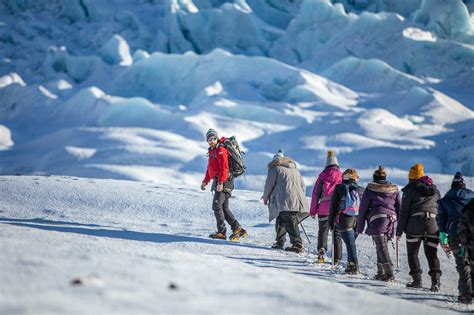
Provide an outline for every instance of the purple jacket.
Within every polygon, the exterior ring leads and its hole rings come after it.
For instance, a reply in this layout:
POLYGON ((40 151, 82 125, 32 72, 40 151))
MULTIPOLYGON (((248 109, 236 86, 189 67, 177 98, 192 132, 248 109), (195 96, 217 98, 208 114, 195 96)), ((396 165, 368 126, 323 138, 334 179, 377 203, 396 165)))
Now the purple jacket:
POLYGON ((331 198, 334 191, 335 185, 342 183, 342 173, 337 165, 329 165, 320 173, 312 191, 312 195, 310 213, 311 217, 316 215, 320 216, 328 216, 331 202, 331 198))
POLYGON ((357 229, 359 233, 363 232, 367 221, 367 229, 365 232, 369 235, 386 235, 391 238, 394 236, 396 228, 401 201, 397 186, 387 181, 379 181, 369 183, 362 197, 357 224, 357 229))

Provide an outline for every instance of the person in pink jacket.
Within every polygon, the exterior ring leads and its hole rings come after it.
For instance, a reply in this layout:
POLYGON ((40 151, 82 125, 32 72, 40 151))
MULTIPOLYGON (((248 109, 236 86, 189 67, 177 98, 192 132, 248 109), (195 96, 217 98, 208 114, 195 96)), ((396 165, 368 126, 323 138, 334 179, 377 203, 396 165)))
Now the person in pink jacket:
MULTIPOLYGON (((313 189, 311 202, 310 215, 314 218, 318 215, 319 225, 317 250, 318 248, 318 263, 324 263, 324 257, 327 250, 328 228, 328 219, 332 195, 336 185, 342 183, 342 173, 339 168, 339 164, 335 152, 330 149, 327 154, 326 165, 324 170, 319 175, 313 189)), ((334 259, 336 263, 342 258, 342 240, 340 234, 336 229, 333 236, 335 239, 334 259)))

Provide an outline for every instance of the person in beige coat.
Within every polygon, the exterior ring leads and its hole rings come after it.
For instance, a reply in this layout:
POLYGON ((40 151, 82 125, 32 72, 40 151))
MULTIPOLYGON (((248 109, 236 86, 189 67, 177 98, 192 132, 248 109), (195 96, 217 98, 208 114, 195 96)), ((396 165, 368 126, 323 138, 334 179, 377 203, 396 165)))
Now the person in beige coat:
POLYGON ((305 194, 306 187, 303 179, 295 163, 291 158, 285 157, 281 149, 279 153, 273 157, 272 161, 268 164, 268 174, 266 179, 263 197, 264 204, 269 206, 269 222, 276 218, 276 241, 272 248, 283 249, 287 232, 289 235, 292 246, 285 249, 285 250, 299 253, 303 251, 303 246, 298 225, 302 217, 307 217, 309 214, 309 204, 305 194))

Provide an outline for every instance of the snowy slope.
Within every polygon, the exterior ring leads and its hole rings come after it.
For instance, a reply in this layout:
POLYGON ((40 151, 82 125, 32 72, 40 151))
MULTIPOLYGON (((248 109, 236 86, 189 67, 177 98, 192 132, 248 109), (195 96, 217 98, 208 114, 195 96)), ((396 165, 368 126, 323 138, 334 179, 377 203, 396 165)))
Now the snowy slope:
POLYGON ((280 1, 229 0, 37 1, 0 1, 0 174, 54 174, 147 181, 162 184, 197 184, 202 179, 206 158, 205 131, 212 126, 225 136, 236 135, 246 150, 247 180, 239 182, 239 188, 257 190, 261 187, 268 159, 280 147, 298 161, 309 186, 322 166, 327 148, 336 150, 343 167, 358 167, 367 183, 374 167, 383 164, 392 171, 396 184, 405 185, 407 169, 416 162, 424 163, 428 174, 444 178, 459 170, 470 176, 474 175, 472 152, 474 129, 474 99, 471 94, 474 83, 474 41, 471 2, 458 0, 381 1, 377 0, 351 1, 308 0, 280 1))
MULTIPOLYGON (((369 279, 374 273, 375 249, 369 237, 361 235, 357 242, 361 264, 361 274, 357 276, 343 275, 343 265, 332 271, 330 265, 315 265, 314 244, 308 247, 310 252, 299 255, 268 249, 274 238, 274 226, 268 223, 268 212, 260 202, 260 193, 245 191, 235 191, 231 206, 243 226, 248 229, 249 237, 240 243, 209 240, 206 235, 214 229, 214 219, 210 206, 212 196, 193 187, 180 185, 160 185, 127 181, 105 180, 58 176, 1 176, 0 181, 2 196, 0 207, 0 252, 0 282, 0 314, 132 314, 166 314, 175 313, 198 314, 316 314, 448 314, 452 311, 473 312, 474 308, 455 304, 457 277, 453 262, 440 253, 443 274, 441 292, 435 295, 427 290, 407 290, 403 285, 409 278, 405 244, 401 244, 401 267, 396 272, 397 283, 390 285, 369 279)), ((308 219, 303 223, 313 243, 317 234, 316 220, 308 219)), ((425 286, 430 282, 425 271, 423 278, 425 286)), ((427 270, 426 261, 422 256, 423 270, 427 270)))

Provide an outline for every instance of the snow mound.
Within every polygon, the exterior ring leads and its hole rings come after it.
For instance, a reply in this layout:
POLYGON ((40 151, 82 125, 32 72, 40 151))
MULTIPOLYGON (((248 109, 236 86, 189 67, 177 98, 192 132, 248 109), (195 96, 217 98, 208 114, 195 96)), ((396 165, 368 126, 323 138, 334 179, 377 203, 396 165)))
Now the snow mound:
POLYGON ((233 99, 260 101, 318 102, 338 106, 355 105, 357 94, 342 86, 315 74, 300 70, 267 58, 237 56, 216 48, 212 53, 200 56, 193 53, 189 53, 182 55, 169 55, 155 52, 151 57, 133 65, 118 77, 114 84, 113 93, 124 97, 141 96, 156 102, 171 104, 190 104, 205 89, 208 97, 216 94, 208 88, 219 82, 219 93, 225 92, 227 97, 233 99))
POLYGON ((472 36, 473 28, 468 10, 464 3, 460 0, 423 0, 419 9, 414 14, 413 21, 424 24, 439 36, 443 38, 462 39, 470 38, 472 43, 472 36))
POLYGON ((0 125, 0 150, 4 150, 8 149, 13 146, 14 143, 13 142, 11 137, 11 133, 10 129, 3 125, 0 125))
POLYGON ((130 50, 128 45, 124 38, 119 35, 115 34, 112 38, 103 45, 100 51, 100 54, 104 60, 106 62, 110 64, 118 64, 122 66, 128 66, 132 64, 133 60, 130 54, 130 50))
POLYGON ((121 127, 147 127, 161 129, 167 129, 177 124, 180 120, 179 114, 175 114, 163 109, 158 105, 154 105, 146 99, 138 97, 132 98, 127 98, 115 97, 108 95, 97 87, 91 87, 82 90, 75 94, 63 104, 57 115, 64 121, 76 124, 85 124, 90 126, 121 127))
POLYGON ((415 85, 421 85, 423 81, 415 77, 402 72, 395 69, 383 61, 376 59, 365 60, 353 57, 347 57, 333 65, 324 71, 323 75, 337 82, 348 85, 357 90, 366 91, 381 91, 389 89, 392 90, 405 90, 415 85))
POLYGON ((10 74, 0 77, 0 89, 10 85, 13 84, 18 84, 22 86, 25 86, 26 84, 20 76, 16 73, 10 73, 10 74))

